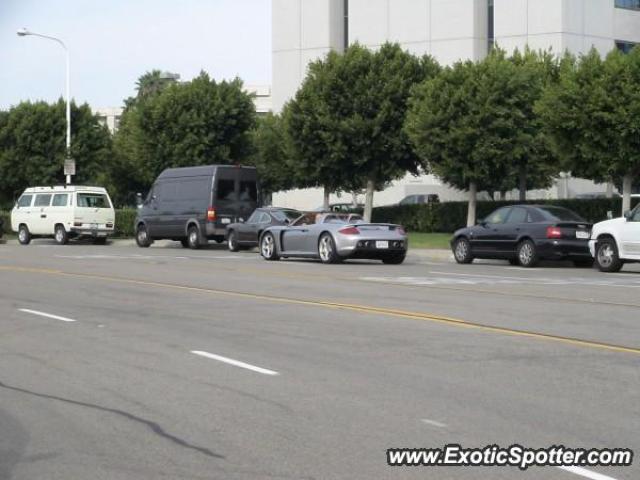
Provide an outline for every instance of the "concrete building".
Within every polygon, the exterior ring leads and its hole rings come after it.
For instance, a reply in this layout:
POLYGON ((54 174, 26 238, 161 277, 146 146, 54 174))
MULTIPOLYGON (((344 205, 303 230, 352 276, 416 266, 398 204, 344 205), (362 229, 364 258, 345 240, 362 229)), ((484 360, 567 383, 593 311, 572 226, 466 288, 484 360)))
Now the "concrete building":
MULTIPOLYGON (((640 0, 272 0, 273 61, 273 106, 276 113, 294 94, 305 76, 308 63, 322 57, 331 49, 341 51, 348 45, 356 41, 373 49, 388 41, 400 43, 403 48, 418 55, 429 54, 446 66, 460 60, 481 60, 495 43, 508 51, 529 47, 561 53, 566 50, 580 55, 594 47, 603 54, 615 48, 626 51, 640 41, 640 0)), ((438 193, 443 200, 465 198, 464 193, 444 187, 434 176, 413 177, 409 176, 383 192, 376 193, 375 201, 378 205, 397 202, 406 195, 418 193, 438 193)), ((572 179, 568 182, 564 180, 550 191, 528 192, 532 198, 567 196, 586 191, 604 191, 606 186, 572 179)), ((308 190, 279 193, 274 196, 274 203, 305 208, 315 208, 321 203, 322 191, 308 190)))
POLYGON ((93 110, 94 114, 98 116, 98 120, 101 125, 109 127, 108 128, 112 135, 118 130, 120 121, 123 111, 123 107, 107 107, 103 108, 97 108, 93 110))

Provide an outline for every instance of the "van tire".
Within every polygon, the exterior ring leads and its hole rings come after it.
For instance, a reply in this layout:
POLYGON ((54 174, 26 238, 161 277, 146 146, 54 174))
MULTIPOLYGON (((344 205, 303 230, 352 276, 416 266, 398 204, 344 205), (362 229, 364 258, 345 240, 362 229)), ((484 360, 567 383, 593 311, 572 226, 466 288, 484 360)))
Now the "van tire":
POLYGON ((59 224, 58 223, 55 227, 54 232, 54 238, 57 244, 62 245, 66 245, 68 242, 68 235, 63 225, 59 224))
POLYGON ((27 226, 23 224, 19 226, 18 236, 18 240, 21 245, 28 245, 31 241, 32 237, 27 226))
POLYGON ((201 247, 200 234, 199 229, 193 225, 188 228, 187 235, 187 240, 189 248, 194 249, 198 249, 201 247))
POLYGON ((140 224, 136 229, 135 240, 136 238, 136 244, 141 248, 147 248, 151 245, 151 241, 149 237, 148 232, 144 224, 140 224))

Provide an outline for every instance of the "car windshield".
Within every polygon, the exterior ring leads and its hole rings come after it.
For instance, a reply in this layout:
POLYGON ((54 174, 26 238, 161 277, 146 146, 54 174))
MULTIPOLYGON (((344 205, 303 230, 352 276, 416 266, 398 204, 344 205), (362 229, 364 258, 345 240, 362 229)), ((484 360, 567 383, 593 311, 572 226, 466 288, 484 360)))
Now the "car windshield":
POLYGON ((562 221, 581 222, 586 222, 583 218, 578 215, 570 210, 560 207, 539 207, 538 209, 542 214, 546 220, 562 221))
POLYGON ((275 210, 271 212, 271 213, 274 218, 280 222, 284 222, 288 220, 292 221, 300 217, 301 212, 294 210, 275 210))

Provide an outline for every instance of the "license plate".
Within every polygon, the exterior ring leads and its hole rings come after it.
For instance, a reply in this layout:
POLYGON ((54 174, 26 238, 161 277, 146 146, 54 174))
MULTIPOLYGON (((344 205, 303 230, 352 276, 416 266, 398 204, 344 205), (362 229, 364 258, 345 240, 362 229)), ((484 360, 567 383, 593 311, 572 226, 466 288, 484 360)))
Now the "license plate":
POLYGON ((589 239, 590 237, 590 233, 586 231, 576 231, 576 238, 581 239, 589 239))
POLYGON ((221 223, 224 224, 230 224, 231 222, 229 218, 221 218, 221 223))
POLYGON ((388 249, 388 241, 376 241, 376 248, 381 249, 388 249))

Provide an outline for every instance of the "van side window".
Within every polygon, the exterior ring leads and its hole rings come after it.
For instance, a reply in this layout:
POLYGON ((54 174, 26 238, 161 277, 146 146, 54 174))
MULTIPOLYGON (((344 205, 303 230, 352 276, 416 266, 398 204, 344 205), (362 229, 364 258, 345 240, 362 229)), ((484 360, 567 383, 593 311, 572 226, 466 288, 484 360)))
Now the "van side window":
POLYGON ((50 194, 39 194, 37 195, 36 196, 34 206, 37 207, 42 207, 49 206, 50 204, 52 195, 50 194))
POLYGON ((217 183, 217 200, 224 200, 231 201, 235 200, 235 184, 234 180, 220 179, 217 183))
POLYGON ((53 198, 52 206, 60 207, 65 206, 67 206, 68 202, 68 194, 55 194, 53 198))
POLYGON ((18 201, 18 206, 21 207, 29 207, 31 204, 32 199, 33 195, 22 195, 18 201))
POLYGON ((248 201, 257 202, 257 189, 255 181, 240 181, 240 192, 239 201, 248 201))
POLYGON ((77 206, 87 208, 110 208, 110 204, 106 196, 107 195, 100 194, 78 193, 77 196, 77 206))

